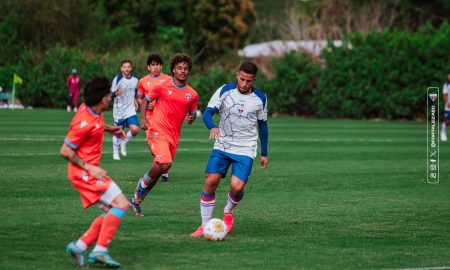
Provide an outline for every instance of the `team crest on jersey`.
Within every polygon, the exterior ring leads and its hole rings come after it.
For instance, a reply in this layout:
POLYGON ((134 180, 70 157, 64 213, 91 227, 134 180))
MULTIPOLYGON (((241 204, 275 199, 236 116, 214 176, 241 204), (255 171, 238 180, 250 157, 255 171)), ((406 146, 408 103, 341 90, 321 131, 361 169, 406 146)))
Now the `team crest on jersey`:
POLYGON ((429 94, 429 96, 430 100, 434 103, 437 98, 437 94, 435 93, 433 94, 429 94))
POLYGON ((170 96, 172 93, 172 91, 170 90, 168 92, 170 96))
POLYGON ((83 171, 82 174, 82 180, 86 182, 88 181, 88 177, 87 173, 83 171))
POLYGON ((241 105, 238 104, 237 107, 236 107, 239 114, 242 115, 245 113, 245 107, 241 105))
POLYGON ((80 128, 82 128, 86 126, 88 124, 87 121, 82 121, 80 125, 80 128))
POLYGON ((185 95, 186 100, 189 101, 191 98, 191 94, 187 93, 185 95))
POLYGON ((151 83, 149 82, 147 82, 147 86, 150 86, 151 83))

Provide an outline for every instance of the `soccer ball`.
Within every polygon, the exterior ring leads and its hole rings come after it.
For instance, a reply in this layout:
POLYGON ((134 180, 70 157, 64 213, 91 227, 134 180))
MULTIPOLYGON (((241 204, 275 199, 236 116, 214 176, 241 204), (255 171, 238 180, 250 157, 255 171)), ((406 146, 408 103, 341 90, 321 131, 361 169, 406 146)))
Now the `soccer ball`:
POLYGON ((206 223, 204 227, 204 236, 206 240, 211 241, 220 241, 224 240, 227 234, 228 230, 228 229, 226 225, 221 219, 213 218, 206 223))

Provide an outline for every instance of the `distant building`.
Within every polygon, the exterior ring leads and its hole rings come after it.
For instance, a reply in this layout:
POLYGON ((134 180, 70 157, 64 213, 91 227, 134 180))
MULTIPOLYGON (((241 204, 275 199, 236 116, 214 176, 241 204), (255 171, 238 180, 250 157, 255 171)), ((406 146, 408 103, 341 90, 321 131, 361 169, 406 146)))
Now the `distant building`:
MULTIPOLYGON (((289 41, 276 40, 272 41, 248 45, 242 49, 238 51, 238 55, 242 57, 248 58, 269 57, 274 57, 281 56, 286 53, 290 51, 298 51, 303 50, 313 55, 319 56, 322 50, 327 46, 328 42, 327 40, 311 40, 289 41)), ((341 40, 336 40, 332 42, 335 47, 339 47, 343 44, 341 40)))

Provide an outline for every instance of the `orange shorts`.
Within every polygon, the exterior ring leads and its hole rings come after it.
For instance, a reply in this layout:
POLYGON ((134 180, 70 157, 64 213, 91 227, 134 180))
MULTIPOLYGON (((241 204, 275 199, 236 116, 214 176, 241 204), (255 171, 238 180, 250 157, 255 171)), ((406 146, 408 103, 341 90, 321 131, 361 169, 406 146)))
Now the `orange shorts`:
POLYGON ((80 194, 81 199, 83 207, 87 208, 94 204, 98 202, 102 196, 107 190, 113 181, 109 178, 102 181, 95 178, 83 172, 83 175, 80 177, 70 177, 69 180, 73 186, 80 194))
POLYGON ((178 145, 173 145, 169 139, 162 134, 157 134, 159 133, 153 130, 148 135, 147 133, 147 138, 151 151, 155 158, 153 162, 159 164, 166 163, 170 163, 173 161, 178 145))

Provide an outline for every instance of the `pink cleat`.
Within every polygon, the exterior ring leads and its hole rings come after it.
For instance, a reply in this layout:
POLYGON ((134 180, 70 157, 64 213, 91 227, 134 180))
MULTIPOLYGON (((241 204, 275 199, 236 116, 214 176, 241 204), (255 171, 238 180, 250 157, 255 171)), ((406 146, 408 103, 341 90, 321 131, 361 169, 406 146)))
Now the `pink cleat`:
POLYGON ((233 213, 224 213, 224 215, 223 220, 226 225, 227 225, 228 232, 229 234, 232 230, 234 225, 234 218, 233 213))
POLYGON ((201 227, 197 227, 199 228, 189 236, 193 237, 202 237, 204 236, 203 227, 204 226, 200 226, 201 227))

